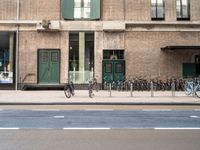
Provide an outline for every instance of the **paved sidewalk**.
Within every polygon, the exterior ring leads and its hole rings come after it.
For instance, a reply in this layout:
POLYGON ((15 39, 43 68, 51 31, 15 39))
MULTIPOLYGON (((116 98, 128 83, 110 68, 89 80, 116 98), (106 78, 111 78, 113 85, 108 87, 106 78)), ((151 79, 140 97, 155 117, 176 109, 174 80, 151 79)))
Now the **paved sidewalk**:
POLYGON ((66 98, 63 91, 22 91, 0 90, 0 105, 10 105, 8 104, 15 105, 27 104, 30 105, 39 104, 43 105, 48 104, 54 105, 81 104, 105 104, 103 105, 110 104, 134 104, 132 105, 141 104, 170 104, 170 105, 174 104, 196 105, 200 105, 200 98, 195 98, 191 96, 186 96, 184 92, 176 92, 174 97, 172 96, 172 92, 168 91, 162 92, 164 91, 154 92, 154 97, 151 97, 151 92, 141 92, 135 91, 134 90, 132 98, 130 92, 124 92, 112 91, 111 95, 110 97, 110 92, 106 91, 93 92, 95 94, 93 98, 89 98, 87 90, 76 90, 75 92, 75 96, 71 98, 66 98))

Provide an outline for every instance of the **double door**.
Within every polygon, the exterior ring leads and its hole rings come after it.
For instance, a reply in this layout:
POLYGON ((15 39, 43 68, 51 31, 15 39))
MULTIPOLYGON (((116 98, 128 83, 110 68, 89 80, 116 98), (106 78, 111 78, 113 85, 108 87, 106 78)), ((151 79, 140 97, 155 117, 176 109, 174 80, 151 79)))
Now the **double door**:
POLYGON ((115 82, 119 81, 123 81, 125 78, 125 61, 123 60, 103 60, 103 83, 112 83, 113 81, 115 82))
POLYGON ((41 84, 59 84, 60 78, 60 51, 58 50, 39 50, 38 55, 39 56, 38 59, 38 83, 41 84))

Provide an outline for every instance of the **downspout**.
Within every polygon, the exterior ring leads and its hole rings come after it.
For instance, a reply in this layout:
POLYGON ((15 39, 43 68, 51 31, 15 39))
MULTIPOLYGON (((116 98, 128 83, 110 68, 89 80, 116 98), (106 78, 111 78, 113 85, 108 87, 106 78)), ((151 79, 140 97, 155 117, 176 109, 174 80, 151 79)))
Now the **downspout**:
MULTIPOLYGON (((15 65, 16 63, 15 68, 15 90, 18 90, 18 75, 19 61, 19 24, 17 24, 16 39, 16 54, 15 65)), ((16 0, 17 4, 17 13, 16 20, 19 21, 19 14, 20 4, 20 0, 16 0)))

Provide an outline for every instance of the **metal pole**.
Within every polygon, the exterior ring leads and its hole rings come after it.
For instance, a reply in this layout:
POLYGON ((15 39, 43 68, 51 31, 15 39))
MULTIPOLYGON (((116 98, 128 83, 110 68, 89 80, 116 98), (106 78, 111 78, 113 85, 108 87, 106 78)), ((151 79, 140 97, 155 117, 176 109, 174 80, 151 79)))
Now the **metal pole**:
POLYGON ((111 82, 109 86, 110 94, 110 98, 112 96, 111 93, 111 82))
POLYGON ((171 85, 172 97, 175 97, 175 83, 173 81, 171 85))
MULTIPOLYGON (((18 90, 18 74, 19 60, 19 24, 17 25, 16 40, 16 58, 15 65, 16 63, 15 68, 15 90, 18 90)), ((19 11, 20 7, 19 9, 20 5, 20 0, 16 0, 17 4, 17 15, 16 18, 18 22, 19 20, 19 11)))
POLYGON ((154 89, 153 84, 152 80, 150 84, 151 92, 151 97, 154 97, 154 90, 153 87, 154 89))
POLYGON ((132 98, 133 96, 133 84, 131 82, 131 88, 130 92, 132 92, 130 94, 132 98))

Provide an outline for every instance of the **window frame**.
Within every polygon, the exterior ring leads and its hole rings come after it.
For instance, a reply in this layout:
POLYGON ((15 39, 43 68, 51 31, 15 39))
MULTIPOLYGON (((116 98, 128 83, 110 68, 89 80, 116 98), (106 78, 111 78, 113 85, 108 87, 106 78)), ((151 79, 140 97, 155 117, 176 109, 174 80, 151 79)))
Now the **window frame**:
POLYGON ((75 0, 74 0, 74 4, 73 9, 74 13, 73 18, 74 16, 74 20, 90 20, 91 16, 91 9, 92 11, 91 5, 91 1, 93 0, 89 0, 90 2, 90 6, 86 7, 85 4, 86 3, 85 0, 80 0, 81 2, 80 3, 80 7, 75 7, 75 0), (75 17, 76 15, 75 11, 76 9, 80 9, 80 17, 76 18, 78 17, 75 17), (85 10, 88 9, 89 9, 89 17, 85 17, 85 10))
POLYGON ((184 11, 183 13, 184 7, 183 3, 181 6, 182 0, 177 0, 176 1, 176 17, 177 21, 182 21, 186 20, 184 21, 190 20, 190 0, 186 0, 187 2, 187 8, 186 6, 187 10, 186 9, 187 12, 187 17, 184 17, 184 11), (180 11, 180 13, 179 15, 178 12, 178 4, 177 6, 178 1, 180 1, 180 9, 179 7, 180 11), (180 15, 180 18, 179 16, 180 15))
POLYGON ((159 5, 158 0, 156 0, 156 2, 154 6, 154 2, 153 4, 152 0, 151 1, 151 20, 165 20, 165 2, 166 1, 162 0, 162 4, 160 7, 160 3, 159 5), (163 15, 162 13, 163 17, 159 17, 159 13, 158 8, 161 7, 163 11, 163 15), (155 10, 156 12, 155 11, 156 16, 154 17, 152 14, 152 9, 155 7, 156 8, 155 10))

